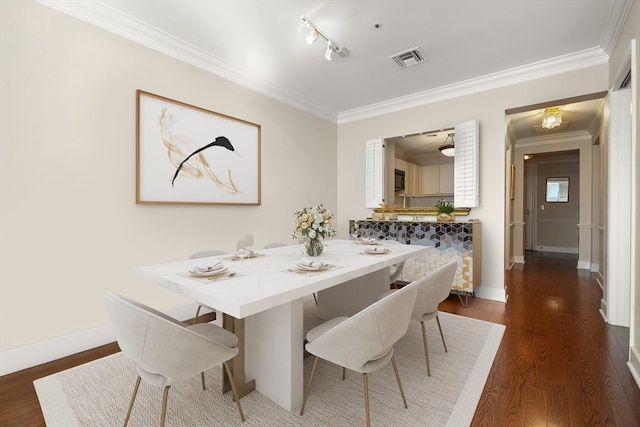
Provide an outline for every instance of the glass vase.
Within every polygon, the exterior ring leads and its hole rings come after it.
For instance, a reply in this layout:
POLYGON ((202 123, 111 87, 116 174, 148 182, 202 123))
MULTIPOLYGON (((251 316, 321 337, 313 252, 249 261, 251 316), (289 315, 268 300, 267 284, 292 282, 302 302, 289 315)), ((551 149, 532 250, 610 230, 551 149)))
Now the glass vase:
POLYGON ((305 243, 305 251, 308 256, 315 257, 320 255, 323 251, 323 245, 321 240, 316 238, 314 239, 307 239, 305 243))

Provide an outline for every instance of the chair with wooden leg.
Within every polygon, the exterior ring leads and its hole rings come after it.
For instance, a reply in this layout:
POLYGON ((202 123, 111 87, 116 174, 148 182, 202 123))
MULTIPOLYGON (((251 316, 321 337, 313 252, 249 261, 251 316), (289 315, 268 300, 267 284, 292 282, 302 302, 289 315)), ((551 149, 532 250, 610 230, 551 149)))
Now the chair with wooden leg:
MULTIPOLYGON (((425 322, 435 317, 443 344, 445 352, 448 352, 440 321, 438 315, 438 305, 449 296, 457 268, 457 262, 454 260, 440 267, 414 282, 419 284, 418 296, 412 314, 412 319, 421 322, 423 341, 427 372, 428 376, 431 376, 430 369, 430 364, 425 322)), ((397 290, 392 290, 381 295, 380 298, 386 297, 397 290)))
POLYGON ((407 331, 416 297, 419 288, 409 285, 376 302, 350 317, 336 317, 310 330, 306 336, 308 343, 304 346, 308 352, 316 356, 304 396, 300 414, 303 415, 310 391, 319 358, 363 374, 365 406, 367 426, 370 425, 368 382, 368 374, 378 370, 392 362, 405 409, 408 408, 401 383, 394 354, 393 346, 407 331))
POLYGON ((160 419, 160 427, 164 426, 165 422, 169 390, 172 385, 222 363, 229 377, 234 397, 241 420, 245 419, 228 362, 239 353, 236 335, 215 325, 207 323, 188 325, 138 302, 112 292, 106 292, 105 299, 107 310, 118 344, 125 355, 136 363, 138 375, 123 426, 128 424, 141 380, 148 384, 163 387, 163 394, 160 419))

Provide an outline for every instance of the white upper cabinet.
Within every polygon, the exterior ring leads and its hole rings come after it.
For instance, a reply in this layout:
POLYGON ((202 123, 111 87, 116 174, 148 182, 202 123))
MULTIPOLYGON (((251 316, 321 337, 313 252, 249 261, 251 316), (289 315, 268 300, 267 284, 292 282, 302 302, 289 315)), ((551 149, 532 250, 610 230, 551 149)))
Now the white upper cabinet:
POLYGON ((413 194, 430 195, 450 195, 454 193, 454 167, 453 163, 448 163, 442 164, 420 166, 421 184, 419 191, 413 194))

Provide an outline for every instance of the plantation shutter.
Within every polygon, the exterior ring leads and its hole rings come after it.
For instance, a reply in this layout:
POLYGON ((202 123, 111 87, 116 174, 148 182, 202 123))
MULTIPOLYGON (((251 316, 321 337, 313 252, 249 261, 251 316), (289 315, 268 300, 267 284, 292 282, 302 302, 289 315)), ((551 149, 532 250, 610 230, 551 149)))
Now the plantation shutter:
POLYGON ((366 171, 366 179, 365 183, 366 189, 366 208, 378 208, 383 201, 384 197, 384 145, 382 139, 366 140, 366 163, 365 167, 366 171))
POLYGON ((478 180, 478 159, 479 155, 478 150, 478 120, 472 120, 455 126, 455 146, 454 173, 455 177, 454 186, 454 198, 456 207, 479 207, 478 180))

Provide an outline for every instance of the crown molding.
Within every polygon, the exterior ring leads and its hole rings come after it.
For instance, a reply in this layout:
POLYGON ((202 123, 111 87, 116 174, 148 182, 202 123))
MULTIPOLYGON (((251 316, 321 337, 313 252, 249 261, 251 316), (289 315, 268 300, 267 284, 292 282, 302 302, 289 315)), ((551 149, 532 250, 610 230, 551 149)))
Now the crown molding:
POLYGON ((578 143, 586 141, 591 141, 592 138, 590 133, 585 130, 565 133, 524 138, 518 139, 514 147, 519 149, 524 148, 537 147, 544 144, 556 144, 560 145, 562 144, 576 142, 578 143))
POLYGON ((564 73, 578 70, 607 63, 609 58, 603 50, 598 47, 522 66, 430 90, 425 91, 340 113, 338 122, 343 123, 395 112, 436 102, 499 88, 564 73))
POLYGON ((129 16, 99 1, 39 0, 35 1, 73 17, 147 47, 166 55, 189 64, 242 86, 332 122, 337 122, 338 114, 312 103, 300 96, 282 87, 244 70, 236 67, 220 58, 129 16))
POLYGON ((605 49, 597 47, 468 80, 342 112, 331 111, 310 102, 301 96, 247 71, 238 68, 220 58, 120 12, 101 1, 35 0, 39 3, 140 44, 289 105, 332 122, 340 124, 373 117, 450 99, 599 65, 609 62, 609 53, 616 41, 634 0, 619 0, 614 2, 614 7, 611 14, 608 18, 607 29, 602 41, 605 49))

